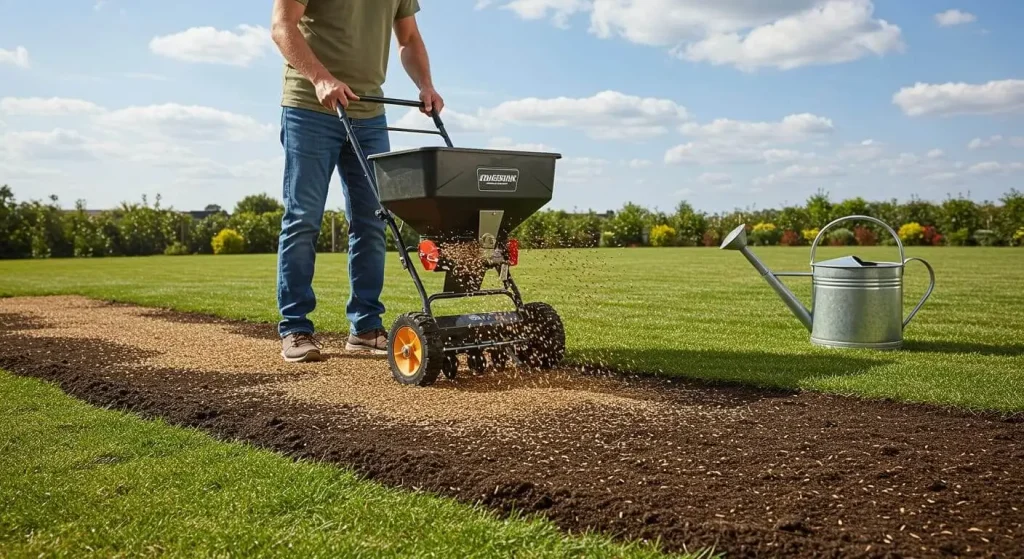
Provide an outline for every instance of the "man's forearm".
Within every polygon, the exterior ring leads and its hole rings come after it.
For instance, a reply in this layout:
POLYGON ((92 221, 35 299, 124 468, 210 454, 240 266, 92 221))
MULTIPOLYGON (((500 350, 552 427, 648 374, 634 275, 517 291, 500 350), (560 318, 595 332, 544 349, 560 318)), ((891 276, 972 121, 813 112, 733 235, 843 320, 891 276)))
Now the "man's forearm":
POLYGON ((332 76, 316 56, 297 27, 281 24, 273 26, 272 37, 286 61, 308 79, 315 84, 332 76))
POLYGON ((425 45, 422 40, 417 39, 409 44, 402 47, 400 54, 402 63, 407 73, 416 86, 421 90, 433 86, 430 70, 429 61, 425 45))

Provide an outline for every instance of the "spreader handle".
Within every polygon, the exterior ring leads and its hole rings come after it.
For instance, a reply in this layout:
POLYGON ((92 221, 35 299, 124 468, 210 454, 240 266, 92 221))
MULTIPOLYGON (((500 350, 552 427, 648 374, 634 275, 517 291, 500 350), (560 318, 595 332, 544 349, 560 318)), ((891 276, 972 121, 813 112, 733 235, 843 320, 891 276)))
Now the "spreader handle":
POLYGON ((424 107, 424 103, 420 101, 384 97, 370 96, 359 96, 360 100, 372 103, 388 104, 421 108, 424 107))
MULTIPOLYGON (((374 128, 400 132, 432 134, 441 136, 448 147, 454 147, 452 142, 438 113, 435 111, 430 111, 430 115, 438 131, 402 128, 382 127, 369 127, 356 125, 354 128, 374 128)), ((364 101, 368 102, 413 107, 423 109, 426 105, 420 101, 374 96, 360 96, 360 101, 364 101)), ((337 111, 343 120, 347 118, 347 114, 340 104, 337 107, 337 111)))

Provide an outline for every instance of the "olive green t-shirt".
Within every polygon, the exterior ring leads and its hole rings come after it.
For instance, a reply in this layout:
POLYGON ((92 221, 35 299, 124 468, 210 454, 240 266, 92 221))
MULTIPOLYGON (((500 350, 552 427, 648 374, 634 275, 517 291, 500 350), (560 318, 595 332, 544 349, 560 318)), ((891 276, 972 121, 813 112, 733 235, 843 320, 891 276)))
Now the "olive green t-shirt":
MULTIPOLYGON (((356 95, 382 96, 389 58, 394 20, 414 15, 420 9, 418 0, 294 0, 307 6, 298 26, 315 56, 334 77, 347 84, 356 95)), ((285 62, 282 105, 319 111, 330 114, 335 114, 322 105, 317 98, 314 85, 296 69, 285 62)), ((362 102, 351 102, 347 113, 354 118, 364 118, 381 115, 384 111, 383 105, 362 102)))

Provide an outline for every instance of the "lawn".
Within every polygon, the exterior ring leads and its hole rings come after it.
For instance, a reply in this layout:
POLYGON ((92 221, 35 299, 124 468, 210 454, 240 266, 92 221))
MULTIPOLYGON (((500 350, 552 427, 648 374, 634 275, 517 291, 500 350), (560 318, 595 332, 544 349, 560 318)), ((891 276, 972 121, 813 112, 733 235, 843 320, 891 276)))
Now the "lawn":
MULTIPOLYGON (((524 251, 515 272, 526 300, 551 302, 566 322, 569 361, 597 363, 647 372, 959 406, 1006 411, 1024 411, 1024 250, 1005 248, 908 247, 907 254, 927 259, 937 270, 937 291, 906 330, 906 348, 897 352, 830 350, 810 346, 806 331, 740 254, 712 249, 613 249, 524 251)), ((265 322, 277 321, 275 290, 276 256, 248 255, 0 262, 0 295, 75 294, 265 322)), ((346 331, 345 303, 348 295, 345 254, 320 255, 314 287, 321 303, 312 317, 320 330, 346 331)), ((389 254, 384 297, 387 326, 398 313, 416 310, 418 303, 412 283, 393 252, 389 254)), ((773 270, 808 271, 807 248, 753 248, 773 270)), ((927 272, 918 262, 907 268, 905 313, 909 312, 927 286, 927 272)), ((819 260, 851 252, 869 259, 898 259, 896 247, 819 249, 819 260)), ((510 307, 505 299, 480 299, 470 302, 449 302, 434 308, 440 313, 510 307)), ((786 281, 804 301, 809 301, 810 287, 807 278, 790 278, 786 281)), ((429 289, 440 290, 440 275, 430 275, 429 289)))
POLYGON ((356 479, 350 472, 332 466, 295 461, 244 445, 219 442, 204 434, 93 407, 66 396, 53 386, 0 372, 0 556, 9 557, 70 556, 211 556, 384 557, 658 557, 652 545, 616 545, 599 536, 567 536, 545 521, 519 518, 503 520, 476 508, 427 495, 394 490, 356 479))

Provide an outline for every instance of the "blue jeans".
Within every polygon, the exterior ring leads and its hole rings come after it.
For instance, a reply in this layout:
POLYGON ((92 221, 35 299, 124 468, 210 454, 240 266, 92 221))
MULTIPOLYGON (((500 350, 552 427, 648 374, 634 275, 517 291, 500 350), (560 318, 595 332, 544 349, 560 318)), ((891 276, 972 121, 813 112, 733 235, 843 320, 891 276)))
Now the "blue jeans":
MULTIPOLYGON (((350 142, 346 141, 345 128, 338 117, 314 111, 283 107, 280 138, 285 154, 283 197, 285 209, 282 221, 278 257, 277 297, 281 319, 278 329, 281 337, 298 332, 314 332, 314 325, 306 316, 315 309, 316 300, 312 285, 316 255, 315 247, 319 236, 332 173, 336 167, 342 183, 349 229, 348 269, 350 281, 350 295, 346 308, 352 334, 361 334, 383 327, 381 317, 385 309, 379 298, 382 290, 386 249, 384 223, 374 215, 379 205, 350 142)), ((365 156, 390 151, 388 131, 357 128, 355 133, 365 156)), ((386 115, 369 119, 353 119, 353 124, 386 127, 386 115)))

